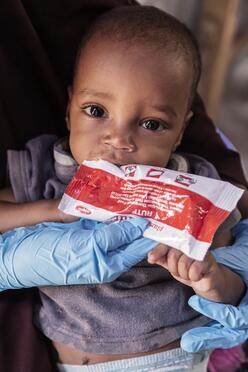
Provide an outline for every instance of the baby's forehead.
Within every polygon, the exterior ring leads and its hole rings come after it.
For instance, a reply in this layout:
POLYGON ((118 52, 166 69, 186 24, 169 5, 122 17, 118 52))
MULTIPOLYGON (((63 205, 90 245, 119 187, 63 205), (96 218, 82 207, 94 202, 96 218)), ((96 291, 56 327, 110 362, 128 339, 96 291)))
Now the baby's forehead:
POLYGON ((80 91, 86 87, 87 92, 92 90, 96 91, 107 92, 113 96, 118 100, 123 95, 127 94, 133 97, 133 102, 145 102, 152 105, 163 101, 163 97, 170 97, 170 101, 182 102, 179 96, 188 101, 190 96, 193 72, 190 74, 190 67, 186 61, 178 56, 163 50, 157 50, 146 45, 137 45, 128 46, 122 43, 117 44, 106 41, 103 38, 96 43, 90 43, 81 56, 81 60, 79 65, 77 84, 75 85, 76 91, 80 91))
POLYGON ((81 73, 85 73, 86 69, 94 66, 96 72, 99 72, 99 69, 110 68, 114 63, 118 63, 120 74, 123 69, 142 70, 144 71, 143 67, 147 67, 147 74, 153 73, 162 76, 160 77, 174 75, 178 79, 183 75, 187 74, 188 79, 192 79, 193 71, 192 62, 181 53, 170 48, 161 48, 151 43, 144 43, 134 42, 130 43, 125 40, 120 42, 116 40, 102 36, 103 37, 93 38, 87 43, 82 51, 79 62, 81 73))
POLYGON ((114 38, 107 37, 103 35, 97 36, 90 39, 82 49, 78 63, 83 63, 85 58, 89 55, 93 55, 93 59, 97 60, 101 59, 105 55, 114 58, 118 56, 127 61, 134 61, 140 58, 140 62, 144 61, 148 59, 152 59, 154 65, 163 63, 167 65, 171 63, 176 63, 177 66, 182 66, 186 64, 192 65, 192 60, 182 53, 169 45, 165 45, 162 47, 155 43, 148 41, 140 42, 140 40, 123 40, 119 41, 114 38))
MULTIPOLYGON (((123 55, 129 53, 130 48, 134 48, 138 51, 142 51, 145 45, 147 54, 151 56, 156 51, 164 52, 161 56, 165 62, 173 55, 174 57, 181 58, 182 63, 186 62, 191 65, 193 73, 192 96, 193 97, 200 77, 201 69, 201 61, 199 51, 196 40, 186 26, 172 16, 154 7, 148 6, 129 6, 111 10, 98 17, 96 21, 88 31, 81 41, 78 52, 78 57, 75 64, 75 70, 77 70, 79 60, 84 51, 90 49, 94 51, 95 46, 103 43, 107 40, 114 43, 116 47, 118 44, 125 46, 122 50, 123 55)), ((94 58, 98 58, 97 52, 94 58)))

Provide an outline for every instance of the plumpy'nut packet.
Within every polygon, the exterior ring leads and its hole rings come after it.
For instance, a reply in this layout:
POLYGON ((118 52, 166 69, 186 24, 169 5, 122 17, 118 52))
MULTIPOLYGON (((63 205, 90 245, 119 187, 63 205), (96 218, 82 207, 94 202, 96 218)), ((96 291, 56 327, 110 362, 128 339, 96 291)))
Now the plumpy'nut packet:
POLYGON ((178 249, 193 259, 202 260, 211 244, 214 235, 217 229, 235 207, 244 190, 238 188, 227 182, 153 166, 132 164, 119 167, 104 160, 97 161, 84 161, 68 186, 59 205, 59 209, 68 214, 95 220, 112 222, 136 216, 144 217, 150 221, 150 226, 146 229, 144 236, 178 249))

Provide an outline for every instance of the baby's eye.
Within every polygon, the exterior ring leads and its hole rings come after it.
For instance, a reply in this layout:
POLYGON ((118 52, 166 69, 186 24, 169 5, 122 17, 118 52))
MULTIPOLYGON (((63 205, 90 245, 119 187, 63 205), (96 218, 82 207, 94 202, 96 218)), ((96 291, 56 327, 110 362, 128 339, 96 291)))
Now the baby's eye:
POLYGON ((155 131, 161 131, 167 128, 166 127, 166 126, 159 121, 154 119, 144 119, 139 125, 148 130, 155 131))
POLYGON ((98 105, 95 105, 91 104, 93 105, 88 105, 82 108, 85 113, 89 116, 98 118, 105 117, 106 114, 104 109, 98 105))

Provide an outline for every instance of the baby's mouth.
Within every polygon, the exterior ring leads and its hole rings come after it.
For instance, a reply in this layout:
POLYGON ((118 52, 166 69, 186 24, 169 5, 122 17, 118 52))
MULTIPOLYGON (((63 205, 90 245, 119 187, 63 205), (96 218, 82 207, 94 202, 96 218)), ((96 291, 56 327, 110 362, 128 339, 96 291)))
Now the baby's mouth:
POLYGON ((121 167, 119 166, 125 165, 131 163, 129 162, 117 159, 113 157, 109 156, 98 156, 91 160, 103 160, 111 163, 115 165, 121 167))

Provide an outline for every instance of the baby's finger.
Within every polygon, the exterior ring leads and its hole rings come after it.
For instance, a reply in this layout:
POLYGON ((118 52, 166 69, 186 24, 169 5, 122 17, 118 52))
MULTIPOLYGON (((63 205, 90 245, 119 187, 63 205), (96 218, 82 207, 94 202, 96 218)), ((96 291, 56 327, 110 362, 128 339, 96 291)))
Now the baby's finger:
POLYGON ((214 259, 210 252, 208 252, 204 259, 204 261, 197 261, 195 260, 192 264, 189 269, 189 280, 193 281, 197 281, 201 280, 204 276, 208 275, 212 266, 214 262, 214 259))
POLYGON ((158 244, 153 250, 149 252, 148 257, 148 262, 152 264, 154 263, 158 264, 162 264, 160 262, 163 262, 163 260, 161 261, 161 258, 162 260, 164 256, 166 256, 170 248, 166 245, 162 244, 158 244))
POLYGON ((190 281, 192 281, 196 282, 202 279, 204 274, 204 273, 202 269, 201 262, 197 261, 194 261, 190 267, 189 269, 188 276, 190 281))
POLYGON ((183 253, 179 259, 178 264, 178 273, 181 278, 185 280, 190 280, 189 275, 189 271, 190 267, 194 261, 194 260, 188 257, 184 254, 183 253))
POLYGON ((167 260, 167 256, 168 255, 164 256, 159 259, 155 262, 153 262, 157 265, 160 265, 161 266, 165 269, 168 270, 167 260))
POLYGON ((183 253, 176 249, 172 248, 168 250, 167 257, 167 263, 168 269, 172 275, 176 276, 180 276, 178 270, 178 262, 180 258, 183 253))

